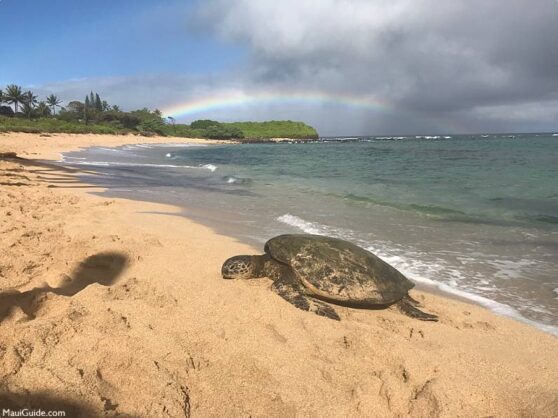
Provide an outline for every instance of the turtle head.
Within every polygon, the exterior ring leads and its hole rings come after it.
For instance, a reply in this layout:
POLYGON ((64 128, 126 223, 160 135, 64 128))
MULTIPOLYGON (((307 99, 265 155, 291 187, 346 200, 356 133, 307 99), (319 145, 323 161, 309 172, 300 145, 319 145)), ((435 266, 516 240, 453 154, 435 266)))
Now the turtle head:
POLYGON ((242 256, 235 256, 230 258, 225 261, 222 267, 222 276, 226 279, 249 279, 265 277, 264 270, 265 262, 264 257, 260 256, 240 255, 242 256))

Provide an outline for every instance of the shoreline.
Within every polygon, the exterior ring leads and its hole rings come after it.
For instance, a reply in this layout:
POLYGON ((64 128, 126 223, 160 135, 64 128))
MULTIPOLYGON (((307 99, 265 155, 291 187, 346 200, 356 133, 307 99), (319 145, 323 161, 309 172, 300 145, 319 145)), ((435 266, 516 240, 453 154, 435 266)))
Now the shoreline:
POLYGON ((15 133, 0 133, 0 152, 15 152, 20 156, 37 159, 50 160, 58 160, 60 155, 64 153, 97 146, 114 147, 131 144, 167 144, 171 143, 180 144, 202 144, 206 145, 217 144, 234 144, 238 142, 227 140, 217 140, 201 138, 191 138, 160 136, 112 135, 86 134, 37 134, 15 133), (51 146, 53 141, 56 141, 56 147, 51 146))
MULTIPOLYGON (((412 279, 416 285, 415 289, 421 291, 433 294, 485 308, 498 315, 510 318, 528 325, 542 331, 558 337, 558 326, 551 324, 537 321, 524 315, 511 305, 494 298, 489 298, 483 295, 451 286, 443 283, 434 281, 425 277, 416 277, 412 279)), ((209 217, 205 216, 209 208, 203 209, 198 205, 197 210, 193 211, 193 206, 185 206, 177 201, 152 199, 128 193, 121 193, 115 192, 104 195, 123 198, 143 202, 149 202, 175 205, 183 210, 183 216, 198 223, 207 226, 220 235, 226 235, 255 248, 255 252, 261 252, 261 246, 263 242, 256 241, 223 224, 215 214, 209 217)), ((301 232, 313 233, 302 228, 301 232)), ((109 187, 106 191, 113 192, 109 187)), ((230 144, 225 142, 226 146, 230 144)), ((166 145, 159 143, 158 145, 166 145)))
MULTIPOLYGON (((418 416, 552 416, 557 409, 558 339, 509 318, 499 317, 482 307, 423 292, 413 292, 426 308, 440 315, 441 321, 434 324, 414 321, 393 311, 362 311, 340 308, 342 322, 330 321, 296 309, 271 293, 267 279, 241 282, 220 279, 219 264, 228 256, 254 250, 249 246, 183 217, 176 206, 94 196, 87 192, 96 190, 76 181, 73 173, 32 162, 25 164, 0 160, 4 214, 2 248, 8 250, 1 260, 4 266, 0 300, 10 304, 16 289, 27 303, 14 304, 0 323, 0 401, 5 391, 16 397, 46 391, 100 412, 115 405, 115 411, 142 416, 214 416, 250 414, 254 416, 308 416, 328 409, 333 415, 418 416), (74 293, 45 291, 44 280, 51 289, 65 289, 65 281, 78 278, 80 267, 98 272, 104 268, 88 261, 92 255, 111 253, 110 269, 118 269, 118 253, 127 261, 112 284, 96 281, 74 293), (142 393, 137 392, 138 381, 131 383, 131 374, 141 381, 142 393), (25 309, 33 311, 33 320, 25 309), (464 399, 463 387, 469 388, 464 399)), ((28 135, 24 138, 9 134, 0 136, 0 152, 15 152, 22 157, 53 160, 58 153, 89 146, 115 146, 127 144, 136 137, 95 137, 76 144, 70 135, 62 138, 28 135)), ((142 138, 140 143, 168 143, 169 138, 142 138)))

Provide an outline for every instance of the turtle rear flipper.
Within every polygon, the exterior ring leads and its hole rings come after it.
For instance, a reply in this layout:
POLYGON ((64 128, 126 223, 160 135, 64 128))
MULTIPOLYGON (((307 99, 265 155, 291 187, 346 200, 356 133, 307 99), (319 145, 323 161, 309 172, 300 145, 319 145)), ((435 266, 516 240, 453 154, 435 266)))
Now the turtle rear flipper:
POLYGON ((272 284, 272 290, 284 299, 299 309, 315 313, 315 314, 339 321, 340 318, 336 311, 330 305, 326 303, 304 295, 302 288, 298 285, 289 281, 277 280, 272 284))
POLYGON ((404 314, 410 317, 424 321, 431 321, 438 322, 438 316, 426 313, 416 308, 413 304, 409 299, 407 295, 405 297, 395 304, 399 311, 404 314))
POLYGON ((422 303, 419 301, 415 299, 408 294, 406 297, 407 301, 413 306, 418 308, 421 307, 422 307, 422 303))

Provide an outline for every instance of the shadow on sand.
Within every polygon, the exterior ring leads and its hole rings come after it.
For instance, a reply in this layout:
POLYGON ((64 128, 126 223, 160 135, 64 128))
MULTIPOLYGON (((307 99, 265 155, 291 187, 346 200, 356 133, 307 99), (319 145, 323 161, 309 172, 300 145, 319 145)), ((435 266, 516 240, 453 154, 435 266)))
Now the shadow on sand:
MULTIPOLYGON (((55 164, 44 161, 29 159, 18 157, 16 153, 10 152, 0 153, 0 162, 2 160, 18 164, 27 167, 26 171, 37 175, 37 180, 49 183, 48 187, 54 188, 58 187, 71 188, 93 188, 97 186, 83 184, 77 179, 76 174, 80 174, 97 175, 98 173, 92 171, 67 167, 61 164, 55 164)), ((25 170, 17 169, 6 169, 0 170, 5 174, 13 178, 14 174, 25 170)), ((23 186, 31 186, 34 184, 21 182, 13 183, 6 182, 1 185, 22 187, 23 186)))
POLYGON ((75 295, 90 285, 96 283, 105 286, 111 286, 122 273, 125 269, 128 263, 128 257, 124 254, 116 252, 102 252, 89 257, 79 263, 78 267, 68 276, 66 281, 59 287, 53 288, 46 284, 40 287, 35 288, 25 292, 20 292, 16 290, 8 291, 0 293, 0 322, 9 314, 14 307, 19 307, 30 319, 34 319, 36 313, 40 307, 43 295, 50 293, 62 296, 70 297, 75 295))

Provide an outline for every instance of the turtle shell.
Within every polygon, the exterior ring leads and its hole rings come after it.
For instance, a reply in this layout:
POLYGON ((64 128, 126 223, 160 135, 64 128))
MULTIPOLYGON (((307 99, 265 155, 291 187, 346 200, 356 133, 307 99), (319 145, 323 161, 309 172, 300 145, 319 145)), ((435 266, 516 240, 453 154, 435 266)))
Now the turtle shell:
POLYGON ((370 252, 349 242, 339 239, 324 236, 301 234, 280 235, 271 239, 265 244, 265 252, 278 261, 291 266, 298 279, 310 294, 323 299, 353 305, 383 305, 393 303, 403 298, 414 285, 399 271, 370 252))

